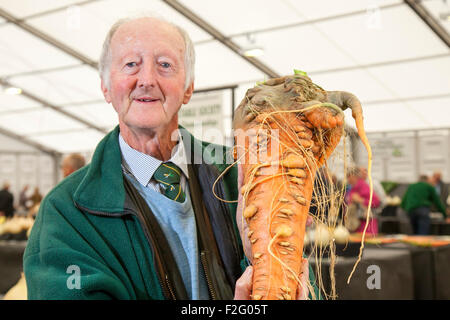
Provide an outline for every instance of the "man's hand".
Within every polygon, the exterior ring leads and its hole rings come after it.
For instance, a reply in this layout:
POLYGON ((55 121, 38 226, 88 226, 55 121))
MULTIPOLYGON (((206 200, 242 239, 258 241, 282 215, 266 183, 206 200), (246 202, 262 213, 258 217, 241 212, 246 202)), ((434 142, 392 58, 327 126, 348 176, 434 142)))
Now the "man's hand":
POLYGON ((253 269, 253 266, 248 266, 240 278, 237 280, 235 288, 235 293, 234 300, 250 300, 251 291, 252 287, 253 269))
POLYGON ((309 291, 308 287, 309 279, 309 265, 308 261, 305 257, 303 260, 302 267, 302 272, 299 278, 301 282, 300 283, 298 287, 296 300, 306 300, 308 299, 309 291))
MULTIPOLYGON (((253 266, 248 266, 242 276, 238 279, 236 283, 234 300, 251 300, 252 281, 253 275, 253 266)), ((309 293, 308 285, 309 277, 309 264, 307 259, 303 259, 302 272, 299 277, 301 281, 298 286, 296 300, 307 300, 309 293)))

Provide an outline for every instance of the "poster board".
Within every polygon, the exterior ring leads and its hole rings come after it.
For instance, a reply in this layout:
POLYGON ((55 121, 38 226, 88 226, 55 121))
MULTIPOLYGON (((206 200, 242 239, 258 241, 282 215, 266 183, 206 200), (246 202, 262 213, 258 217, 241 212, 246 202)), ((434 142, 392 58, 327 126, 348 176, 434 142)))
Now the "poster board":
POLYGON ((225 144, 226 140, 226 136, 224 120, 226 116, 224 110, 224 93, 221 91, 211 91, 213 92, 199 93, 194 94, 189 103, 181 107, 179 114, 179 123, 198 139, 212 143, 225 144))
POLYGON ((420 173, 430 176, 437 171, 441 171, 444 182, 449 180, 449 141, 448 130, 443 132, 432 132, 428 135, 419 135, 418 140, 419 138, 419 163, 420 173))
POLYGON ((386 136, 386 140, 388 144, 386 157, 387 169, 387 178, 392 181, 403 183, 413 182, 417 180, 417 170, 416 147, 416 139, 414 135, 404 136, 394 136, 387 134, 386 136))

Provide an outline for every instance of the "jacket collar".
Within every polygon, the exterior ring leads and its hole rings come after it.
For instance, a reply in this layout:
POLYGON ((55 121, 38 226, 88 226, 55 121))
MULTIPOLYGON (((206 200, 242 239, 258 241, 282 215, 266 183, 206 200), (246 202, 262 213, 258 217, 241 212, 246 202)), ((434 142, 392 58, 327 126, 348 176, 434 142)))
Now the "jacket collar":
MULTIPOLYGON (((127 170, 132 173, 132 174, 141 185, 146 186, 150 181, 156 171, 163 162, 160 160, 149 155, 136 150, 129 146, 120 133, 119 134, 119 144, 122 156, 122 163, 127 170)), ((168 161, 178 166, 186 177, 189 178, 186 157, 183 142, 182 144, 180 136, 178 142, 174 147, 172 151, 172 156, 168 161)))
MULTIPOLYGON (((123 214, 125 201, 125 191, 123 183, 123 177, 121 164, 122 158, 118 140, 119 130, 119 125, 116 128, 106 135, 97 146, 85 175, 74 192, 74 202, 80 208, 89 212, 102 214, 119 215, 123 214)), ((229 164, 231 153, 226 151, 224 147, 203 142, 195 138, 183 127, 179 126, 180 132, 184 145, 188 163, 196 164, 214 164, 218 167, 219 171, 223 171, 229 164), (222 161, 218 161, 216 151, 222 149, 223 155, 222 161)))
POLYGON ((123 184, 121 161, 121 154, 118 141, 119 125, 104 137, 97 146, 94 153, 86 173, 74 193, 74 201, 78 206, 93 212, 106 212, 114 214, 122 213, 125 197, 125 192, 123 184))

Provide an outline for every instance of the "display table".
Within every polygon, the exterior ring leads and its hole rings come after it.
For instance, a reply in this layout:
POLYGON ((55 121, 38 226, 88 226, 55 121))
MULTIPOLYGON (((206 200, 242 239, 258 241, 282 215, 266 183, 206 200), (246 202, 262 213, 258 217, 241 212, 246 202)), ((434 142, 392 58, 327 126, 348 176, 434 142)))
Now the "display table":
POLYGON ((409 219, 402 218, 396 217, 385 217, 381 216, 377 218, 378 220, 378 225, 379 233, 384 234, 413 234, 413 230, 411 225, 409 219))
POLYGON ((397 217, 397 211, 399 208, 399 206, 390 205, 386 205, 382 210, 380 216, 385 217, 397 217))
POLYGON ((414 292, 415 299, 441 299, 450 300, 450 245, 435 247, 420 247, 405 243, 394 243, 381 246, 386 249, 406 251, 407 250, 411 253, 413 273, 414 283, 414 292))
POLYGON ((450 235, 450 223, 448 223, 444 221, 432 221, 430 227, 430 234, 433 235, 450 235))
MULTIPOLYGON (((410 250, 406 249, 388 250, 382 248, 370 247, 365 247, 362 258, 349 284, 347 284, 347 279, 357 259, 356 257, 337 257, 335 267, 335 275, 337 299, 346 300, 373 300, 406 299, 414 299, 414 293, 413 270, 410 250), (373 274, 373 272, 368 272, 368 267, 373 265, 379 267, 380 273, 380 289, 370 289, 367 284, 368 280, 373 274)), ((326 292, 330 294, 331 282, 329 273, 330 265, 330 259, 322 259, 321 265, 322 279, 326 292)), ((314 257, 310 257, 309 261, 314 271, 316 263, 314 257)))
POLYGON ((11 287, 15 285, 20 278, 21 274, 23 270, 23 255, 27 242, 25 241, 1 240, 0 243, 0 295, 5 294, 11 287))

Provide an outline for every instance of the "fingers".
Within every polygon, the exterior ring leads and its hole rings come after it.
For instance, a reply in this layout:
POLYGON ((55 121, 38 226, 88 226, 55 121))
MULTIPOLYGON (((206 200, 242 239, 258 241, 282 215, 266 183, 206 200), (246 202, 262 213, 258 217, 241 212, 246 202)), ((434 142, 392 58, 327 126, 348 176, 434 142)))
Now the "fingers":
MULTIPOLYGON (((243 170, 242 165, 243 164, 238 163, 238 188, 239 192, 242 186, 244 178, 243 170)), ((238 193, 241 194, 240 192, 238 193)))
POLYGON ((240 278, 237 280, 235 288, 235 293, 234 300, 250 300, 250 298, 252 287, 253 268, 252 266, 248 266, 240 278))
POLYGON ((310 227, 308 226, 312 225, 313 221, 313 219, 309 214, 306 221, 306 227, 310 227))
POLYGON ((300 275, 300 279, 301 281, 298 287, 297 294, 297 300, 306 300, 308 299, 309 291, 308 287, 309 275, 309 264, 307 259, 303 259, 302 268, 302 274, 300 275))

